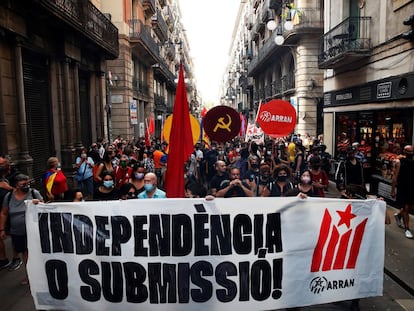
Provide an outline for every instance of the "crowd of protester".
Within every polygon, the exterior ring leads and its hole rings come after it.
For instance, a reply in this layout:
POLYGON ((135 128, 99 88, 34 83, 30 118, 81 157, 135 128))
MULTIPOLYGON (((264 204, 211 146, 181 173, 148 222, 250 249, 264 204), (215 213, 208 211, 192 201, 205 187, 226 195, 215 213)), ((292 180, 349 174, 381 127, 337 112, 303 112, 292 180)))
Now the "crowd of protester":
MULTIPOLYGON (((11 271, 18 269, 23 263, 18 254, 22 254, 23 262, 27 262, 27 241, 21 219, 13 221, 15 227, 10 232, 7 228, 7 218, 15 217, 9 212, 9 206, 15 205, 22 209, 22 202, 27 199, 35 199, 39 202, 53 202, 66 201, 81 202, 91 200, 124 200, 154 198, 166 198, 165 185, 165 174, 168 163, 168 143, 155 139, 148 144, 145 138, 128 140, 118 136, 113 142, 103 143, 102 139, 79 151, 73 164, 75 170, 71 176, 62 172, 58 157, 50 157, 47 161, 42 181, 43 188, 35 191, 30 191, 30 177, 17 173, 10 165, 10 160, 5 156, 0 156, 0 198, 2 205, 0 216, 0 269, 7 268, 11 271), (3 240, 6 234, 11 235, 14 251, 12 261, 7 259, 3 240)), ((182 193, 189 198, 200 197, 210 200, 216 197, 282 197, 286 196, 315 197, 324 197, 329 185, 329 174, 332 179, 332 157, 326 150, 322 136, 317 139, 308 136, 293 135, 284 138, 268 139, 261 143, 253 141, 246 142, 239 137, 225 143, 200 141, 195 144, 193 152, 184 166, 185 176, 185 188, 182 193)), ((342 167, 337 170, 336 175, 341 175, 343 180, 343 197, 350 197, 359 191, 360 196, 365 196, 362 168, 362 161, 358 155, 358 149, 349 143, 344 142, 344 156, 342 167)), ((21 283, 27 284, 27 278, 21 283)))

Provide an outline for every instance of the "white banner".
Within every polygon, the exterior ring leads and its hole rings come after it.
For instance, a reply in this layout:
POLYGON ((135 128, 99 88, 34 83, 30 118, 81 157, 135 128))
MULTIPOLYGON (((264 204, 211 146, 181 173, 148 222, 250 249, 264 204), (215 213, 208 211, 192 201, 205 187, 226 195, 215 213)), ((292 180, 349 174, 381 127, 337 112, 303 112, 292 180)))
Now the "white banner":
POLYGON ((382 295, 383 280, 385 203, 379 200, 305 199, 292 198, 237 198, 208 201, 201 199, 158 199, 29 205, 26 215, 29 249, 28 270, 32 294, 37 309, 82 310, 232 310, 266 310, 317 304, 382 295))
POLYGON ((254 124, 248 123, 246 131, 245 140, 246 142, 251 141, 253 141, 257 143, 258 144, 263 144, 264 142, 264 133, 262 129, 254 124))

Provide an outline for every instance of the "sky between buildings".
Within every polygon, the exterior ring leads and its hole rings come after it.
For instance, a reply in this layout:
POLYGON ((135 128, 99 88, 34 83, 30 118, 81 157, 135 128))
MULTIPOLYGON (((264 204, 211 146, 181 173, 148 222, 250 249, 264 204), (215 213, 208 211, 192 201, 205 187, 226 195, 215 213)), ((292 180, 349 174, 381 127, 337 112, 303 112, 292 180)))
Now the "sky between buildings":
POLYGON ((193 60, 198 93, 201 97, 205 106, 211 107, 219 104, 220 90, 221 81, 228 62, 231 38, 238 10, 241 0, 210 0, 206 1, 194 0, 178 0, 180 6, 182 17, 182 23, 189 41, 190 51, 190 55, 193 60))

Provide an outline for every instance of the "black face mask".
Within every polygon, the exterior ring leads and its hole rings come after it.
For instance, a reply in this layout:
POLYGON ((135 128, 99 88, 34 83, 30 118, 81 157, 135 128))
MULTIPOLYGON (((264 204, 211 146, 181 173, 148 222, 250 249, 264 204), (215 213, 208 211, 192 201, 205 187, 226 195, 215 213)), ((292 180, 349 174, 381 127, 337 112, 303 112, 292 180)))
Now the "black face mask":
POLYGON ((277 177, 277 180, 281 182, 285 182, 287 179, 287 175, 281 175, 277 177))
POLYGON ((258 167, 258 164, 253 164, 252 163, 251 168, 254 170, 258 169, 259 165, 258 167))
POLYGON ((30 188, 29 185, 24 185, 26 186, 22 186, 20 189, 21 191, 25 193, 29 192, 30 188))

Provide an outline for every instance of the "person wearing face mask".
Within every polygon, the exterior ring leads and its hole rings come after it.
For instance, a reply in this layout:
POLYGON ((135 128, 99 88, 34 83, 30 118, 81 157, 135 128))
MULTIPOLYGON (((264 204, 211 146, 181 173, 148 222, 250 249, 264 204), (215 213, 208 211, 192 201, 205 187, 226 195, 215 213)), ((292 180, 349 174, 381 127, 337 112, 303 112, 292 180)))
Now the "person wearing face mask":
POLYGON ((128 183, 132 175, 133 169, 129 165, 129 158, 126 154, 122 154, 120 158, 119 164, 115 169, 115 186, 118 190, 119 189, 121 188, 123 184, 128 183))
MULTIPOLYGON (((29 177, 23 174, 18 174, 16 177, 16 185, 15 189, 7 194, 4 199, 0 217, 0 237, 3 241, 6 237, 6 233, 5 230, 7 218, 9 218, 10 224, 10 232, 13 249, 13 260, 7 270, 11 271, 19 269, 22 264, 19 254, 22 254, 23 261, 26 265, 28 259, 27 236, 25 221, 25 213, 26 209, 25 200, 33 200, 34 205, 44 200, 39 191, 30 188, 29 177)), ((28 284, 27 276, 22 282, 22 286, 28 284)))
POLYGON ((113 174, 107 173, 102 176, 102 181, 101 185, 97 187, 94 193, 94 200, 104 201, 105 200, 115 200, 119 199, 119 191, 115 186, 113 174))
POLYGON ((137 195, 143 191, 145 190, 144 185, 144 177, 146 172, 144 167, 142 164, 138 163, 136 164, 138 165, 134 166, 132 174, 129 182, 134 185, 136 189, 137 195))
POLYGON ((244 173, 243 177, 243 181, 247 183, 250 187, 251 189, 255 189, 256 187, 256 182, 259 175, 259 160, 257 156, 251 155, 250 154, 248 161, 248 170, 244 173))
POLYGON ((75 166, 76 164, 77 171, 74 177, 76 181, 78 187, 86 198, 92 197, 93 193, 93 168, 95 163, 92 158, 87 155, 87 148, 82 148, 80 155, 76 159, 75 166))
POLYGON ((231 151, 229 152, 228 156, 229 164, 232 166, 236 166, 236 165, 240 158, 240 146, 236 145, 235 145, 231 151))
POLYGON ((251 188, 256 190, 255 191, 255 195, 258 197, 262 195, 264 189, 267 188, 271 190, 272 188, 272 184, 274 180, 271 176, 271 170, 270 166, 266 163, 262 163, 260 166, 259 174, 256 180, 255 184, 255 188, 251 188))
MULTIPOLYGON (((0 159, 0 213, 2 209, 2 203, 5 196, 13 189, 11 181, 9 177, 10 175, 10 162, 7 156, 1 154, 0 159)), ((6 268, 11 264, 7 257, 4 241, 0 238, 0 270, 6 268)))
POLYGON ((357 152, 356 148, 352 147, 348 147, 347 158, 344 165, 345 173, 345 187, 349 185, 354 185, 365 186, 364 181, 363 166, 362 164, 355 156, 357 152))
POLYGON ((283 197, 287 196, 288 191, 292 189, 294 184, 290 181, 291 175, 290 167, 289 169, 286 165, 281 165, 277 167, 274 174, 275 176, 275 181, 270 184, 263 189, 261 196, 264 197, 270 196, 271 197, 283 197))
MULTIPOLYGON (((299 194, 302 194, 306 196, 307 197, 319 197, 317 189, 313 186, 312 182, 311 171, 308 169, 304 169, 306 170, 303 170, 299 177, 299 183, 292 189, 287 192, 286 196, 295 196, 299 194)), ((303 197, 302 195, 300 196, 303 197)))
POLYGON ((316 155, 311 158, 309 163, 311 168, 311 179, 313 187, 317 192, 319 197, 325 197, 325 190, 328 188, 329 184, 329 178, 325 171, 322 168, 322 161, 319 155, 316 155))
POLYGON ((156 174, 152 173, 147 173, 144 178, 144 185, 145 191, 141 192, 138 196, 139 199, 152 198, 166 198, 166 193, 163 191, 157 188, 157 178, 156 174))
POLYGON ((409 227, 409 212, 413 210, 414 206, 414 192, 412 186, 412 178, 414 175, 414 161, 413 157, 414 153, 414 147, 411 145, 406 145, 403 150, 403 156, 400 158, 395 160, 394 169, 391 186, 391 197, 396 198, 396 202, 401 208, 400 213, 394 215, 397 225, 404 229, 406 238, 412 239, 413 235, 409 227), (396 193, 396 187, 398 187, 398 191, 396 193))

